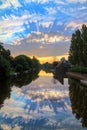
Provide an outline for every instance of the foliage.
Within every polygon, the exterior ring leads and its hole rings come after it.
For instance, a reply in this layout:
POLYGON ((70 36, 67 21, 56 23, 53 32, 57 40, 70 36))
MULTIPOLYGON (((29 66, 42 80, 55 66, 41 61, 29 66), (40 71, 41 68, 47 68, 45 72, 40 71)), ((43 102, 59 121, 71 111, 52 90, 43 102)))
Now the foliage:
POLYGON ((77 66, 73 66, 75 67, 71 67, 69 70, 69 71, 74 72, 87 73, 87 67, 83 67, 79 66, 80 67, 77 66))
POLYGON ((17 64, 15 68, 16 72, 23 72, 23 66, 21 64, 17 64))
POLYGON ((10 64, 4 57, 0 55, 0 80, 4 79, 5 78, 9 77, 10 68, 10 64))
POLYGON ((54 68, 59 64, 57 63, 59 62, 55 61, 52 63, 54 68))
POLYGON ((69 52, 69 61, 72 62, 70 63, 74 65, 87 66, 87 29, 86 25, 83 25, 81 30, 77 29, 79 30, 76 30, 76 32, 72 34, 71 44, 69 52))
POLYGON ((9 77, 10 73, 11 75, 13 71, 14 74, 15 70, 17 72, 23 73, 25 71, 29 72, 34 71, 38 72, 37 73, 39 72, 40 64, 38 60, 37 60, 34 56, 32 60, 31 58, 24 55, 20 55, 15 57, 16 58, 12 58, 11 53, 9 49, 6 50, 3 46, 3 43, 0 42, 0 79, 4 78, 9 77))
POLYGON ((16 72, 21 72, 22 71, 29 70, 29 69, 32 65, 31 59, 28 57, 24 55, 21 55, 17 56, 14 58, 13 65, 15 69, 16 72))
POLYGON ((0 42, 0 55, 2 56, 7 60, 9 61, 7 62, 10 62, 11 65, 13 59, 11 55, 11 53, 9 49, 6 50, 3 46, 3 43, 0 42))
POLYGON ((39 62, 34 56, 33 59, 30 58, 24 55, 20 55, 16 57, 15 56, 13 65, 14 67, 16 72, 22 72, 28 70, 32 71, 30 70, 37 70, 35 69, 39 70, 40 63, 39 62))
POLYGON ((42 63, 41 69, 42 69, 47 72, 51 72, 51 69, 53 69, 53 64, 47 62, 43 64, 42 63))
POLYGON ((34 69, 38 71, 40 68, 40 63, 38 59, 35 59, 37 58, 33 56, 32 63, 33 70, 34 69))
POLYGON ((12 59, 11 54, 9 49, 7 50, 3 47, 3 43, 0 42, 0 80, 4 79, 5 78, 9 77, 10 72, 9 74, 10 70, 11 64, 12 63, 12 59))

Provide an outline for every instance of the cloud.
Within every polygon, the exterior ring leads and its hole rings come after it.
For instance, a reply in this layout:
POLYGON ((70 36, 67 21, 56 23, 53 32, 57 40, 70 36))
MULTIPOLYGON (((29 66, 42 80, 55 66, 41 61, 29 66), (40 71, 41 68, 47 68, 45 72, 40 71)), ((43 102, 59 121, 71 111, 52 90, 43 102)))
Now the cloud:
POLYGON ((44 9, 48 10, 47 11, 49 15, 51 15, 55 14, 57 10, 56 9, 52 7, 49 7, 44 9))
POLYGON ((7 130, 11 130, 11 127, 10 126, 5 124, 1 124, 0 127, 0 128, 4 130, 4 129, 7 130))
POLYGON ((62 5, 66 5, 67 3, 61 0, 54 0, 56 4, 57 4, 60 5, 58 4, 62 5))
POLYGON ((40 25, 42 25, 44 27, 48 28, 49 26, 53 24, 53 22, 49 21, 45 22, 41 22, 40 25))
MULTIPOLYGON (((31 16, 27 14, 26 11, 25 11, 23 15, 20 17, 13 15, 11 15, 10 19, 7 15, 6 18, 4 16, 3 20, 0 21, 0 28, 1 26, 0 31, 0 40, 3 40, 1 41, 6 43, 6 38, 8 43, 8 39, 11 39, 10 43, 11 42, 12 42, 16 39, 18 39, 22 32, 23 34, 26 28, 25 29, 24 25, 29 17, 31 16)), ((29 29, 29 25, 27 25, 28 30, 29 29)))
POLYGON ((43 3, 41 4, 46 3, 49 1, 47 0, 25 0, 26 3, 36 2, 39 3, 43 3))
MULTIPOLYGON (((53 44, 55 47, 55 43, 56 45, 55 50, 57 50, 56 47, 61 49, 62 47, 63 54, 67 52, 69 48, 69 45, 65 43, 69 43, 70 45, 70 39, 72 34, 77 28, 81 28, 81 27, 84 22, 87 26, 87 21, 86 16, 87 14, 86 7, 87 1, 85 0, 74 0, 68 1, 70 0, 65 0, 65 2, 62 0, 27 0, 23 1, 15 0, 16 1, 8 0, 1 0, 2 4, 0 6, 0 18, 1 16, 0 23, 0 41, 1 41, 7 44, 7 43, 11 44, 16 47, 19 48, 19 52, 21 53, 23 52, 30 55, 33 55, 33 52, 38 56, 40 52, 40 50, 43 50, 43 54, 42 54, 44 57, 44 51, 46 51, 46 57, 48 53, 48 56, 53 54, 52 50, 53 44), (48 51, 50 46, 51 50, 49 53, 47 50, 48 48, 48 51), (26 47, 27 45, 29 50, 26 50, 26 47), (65 52, 64 48, 67 48, 65 52), (24 48, 24 52, 23 49, 21 48, 24 48), (59 46, 62 45, 61 47, 59 46), (30 51, 29 53, 27 52, 30 51), (3 8, 3 12, 2 10, 3 8), (24 45, 25 43, 25 47, 24 45), (37 47, 38 45, 38 49, 37 47), (31 47, 31 51, 30 49, 31 47)), ((55 51, 54 50, 54 55, 60 54, 59 52, 55 51)), ((14 52, 12 48, 12 52, 14 55, 14 52)), ((19 54, 18 51, 17 49, 17 54, 19 54)))
POLYGON ((4 9, 9 8, 13 5, 15 9, 16 8, 21 6, 18 0, 13 1, 15 0, 1 0, 2 4, 0 5, 0 9, 4 9))
POLYGON ((48 44, 44 43, 44 45, 42 42, 42 44, 39 42, 31 42, 33 43, 29 42, 25 43, 27 41, 22 41, 22 44, 16 45, 18 44, 14 45, 5 45, 7 44, 3 45, 6 47, 4 48, 8 48, 10 49, 13 56, 19 55, 20 54, 24 54, 28 56, 36 56, 40 57, 39 56, 43 57, 47 56, 45 57, 50 56, 54 55, 53 56, 63 55, 68 52, 70 46, 70 42, 67 41, 63 42, 65 41, 59 42, 57 42, 53 44, 48 44))
POLYGON ((85 6, 81 6, 81 7, 77 9, 79 10, 87 10, 87 7, 85 6))
POLYGON ((66 0, 66 2, 73 3, 78 3, 78 2, 82 4, 83 3, 87 2, 87 0, 66 0))
POLYGON ((87 22, 81 23, 83 22, 70 22, 69 24, 68 22, 65 28, 65 30, 66 30, 70 29, 71 30, 81 29, 82 25, 83 24, 87 25, 87 22))
POLYGON ((31 43, 31 45, 34 43, 39 43, 40 45, 45 44, 54 44, 58 42, 63 42, 61 41, 65 42, 69 42, 70 41, 70 37, 66 36, 62 34, 57 34, 59 35, 55 34, 45 33, 36 31, 32 31, 32 33, 27 35, 25 38, 20 38, 13 43, 16 44, 24 44, 25 43, 26 44, 31 43))

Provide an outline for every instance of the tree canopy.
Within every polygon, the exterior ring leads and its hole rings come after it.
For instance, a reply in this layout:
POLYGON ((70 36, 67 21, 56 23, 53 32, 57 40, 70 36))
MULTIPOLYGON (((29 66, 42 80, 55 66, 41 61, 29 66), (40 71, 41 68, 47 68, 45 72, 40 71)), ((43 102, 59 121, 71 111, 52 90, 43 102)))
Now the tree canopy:
POLYGON ((18 55, 20 56, 16 56, 13 61, 13 65, 17 73, 18 72, 23 72, 24 71, 34 69, 32 70, 36 69, 35 70, 37 69, 38 71, 40 63, 39 62, 34 56, 32 60, 31 58, 24 55, 18 55))
POLYGON ((14 58, 11 56, 11 53, 9 49, 6 50, 3 46, 3 43, 0 42, 0 79, 1 81, 2 77, 4 78, 9 77, 10 72, 12 71, 21 73, 25 71, 29 71, 27 72, 32 71, 34 71, 39 72, 40 64, 38 60, 34 57, 31 59, 30 57, 23 55, 19 55, 14 58))
POLYGON ((79 29, 75 31, 76 32, 72 34, 71 43, 70 49, 69 52, 69 61, 72 62, 70 63, 74 65, 85 66, 87 67, 87 26, 83 24, 81 30, 79 30, 79 29))
POLYGON ((28 69, 32 66, 32 62, 30 58, 24 55, 18 55, 20 56, 16 56, 14 59, 14 62, 13 62, 15 70, 18 72, 23 72, 21 71, 30 70, 28 69))

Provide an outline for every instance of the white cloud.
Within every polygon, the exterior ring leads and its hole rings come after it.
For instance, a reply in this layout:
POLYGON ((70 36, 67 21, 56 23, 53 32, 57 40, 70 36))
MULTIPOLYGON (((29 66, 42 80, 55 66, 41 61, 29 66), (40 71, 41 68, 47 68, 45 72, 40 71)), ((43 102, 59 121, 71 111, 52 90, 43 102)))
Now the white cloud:
POLYGON ((67 2, 72 3, 79 3, 77 2, 82 3, 83 3, 87 2, 87 0, 66 0, 67 2))
POLYGON ((82 25, 83 24, 87 25, 87 22, 82 22, 84 23, 80 22, 76 21, 76 22, 73 21, 68 23, 67 24, 65 28, 65 30, 71 29, 69 30, 74 30, 78 28, 79 29, 81 29, 82 25))
POLYGON ((85 6, 81 6, 83 7, 78 8, 78 10, 83 10, 87 9, 87 7, 85 6))
POLYGON ((47 11, 49 15, 51 15, 55 14, 57 10, 55 8, 51 7, 47 8, 45 8, 47 11))
MULTIPOLYGON (((48 2, 48 0, 25 0, 26 3, 37 2, 37 3, 47 3, 48 2)), ((49 0, 50 1, 50 0, 49 0)))
MULTIPOLYGON (((16 15, 11 15, 10 18, 8 16, 4 17, 3 16, 3 20, 0 20, 0 41, 1 39, 3 43, 4 41, 5 43, 6 39, 15 39, 17 37, 18 39, 18 36, 15 37, 14 34, 17 33, 18 34, 19 32, 19 34, 25 30, 25 27, 23 26, 28 20, 26 19, 28 19, 32 16, 29 14, 25 11, 24 10, 24 14, 20 17, 14 16, 16 15)), ((27 28, 29 29, 30 28, 29 24, 27 24, 27 28)))
POLYGON ((66 5, 68 3, 61 1, 63 0, 54 0, 59 6, 59 4, 62 5, 66 5))
POLYGON ((2 4, 1 3, 0 9, 3 9, 11 7, 13 5, 16 9, 16 7, 20 7, 21 6, 18 0, 1 0, 2 4), (11 4, 12 4, 12 5, 11 6, 11 4))
POLYGON ((32 31, 32 33, 37 35, 41 35, 41 32, 39 31, 32 31))
POLYGON ((40 25, 42 25, 44 27, 48 28, 49 26, 53 24, 54 23, 49 21, 47 22, 41 22, 40 25))

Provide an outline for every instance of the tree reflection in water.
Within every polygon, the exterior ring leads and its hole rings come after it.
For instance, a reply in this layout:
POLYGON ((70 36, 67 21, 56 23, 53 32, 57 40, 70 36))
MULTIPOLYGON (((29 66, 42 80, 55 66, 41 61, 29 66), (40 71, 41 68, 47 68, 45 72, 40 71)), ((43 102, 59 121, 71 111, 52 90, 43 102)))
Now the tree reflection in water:
POLYGON ((18 76, 18 78, 16 78, 13 82, 14 85, 18 87, 22 87, 22 86, 30 84, 31 82, 39 77, 38 74, 39 73, 32 73, 30 74, 23 74, 18 76))
POLYGON ((6 98, 10 98, 11 86, 12 85, 10 80, 8 80, 0 82, 0 108, 3 106, 4 102, 4 101, 6 98))
POLYGON ((14 86, 14 85, 18 87, 22 87, 22 86, 30 84, 32 81, 38 78, 38 73, 36 72, 37 73, 25 74, 19 75, 16 79, 12 79, 11 81, 11 79, 3 81, 0 82, 0 108, 3 107, 3 106, 5 99, 10 98, 10 95, 12 86, 14 86))
POLYGON ((64 85, 64 78, 67 78, 67 75, 65 73, 61 72, 60 74, 60 72, 57 74, 53 74, 54 82, 55 83, 56 83, 55 79, 59 81, 60 83, 64 85))
POLYGON ((87 86, 84 86, 80 84, 80 81, 73 79, 69 79, 69 85, 70 83, 69 90, 70 99, 71 101, 72 113, 76 115, 74 116, 79 120, 80 119, 82 123, 83 128, 84 127, 87 127, 87 86))

